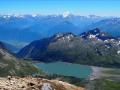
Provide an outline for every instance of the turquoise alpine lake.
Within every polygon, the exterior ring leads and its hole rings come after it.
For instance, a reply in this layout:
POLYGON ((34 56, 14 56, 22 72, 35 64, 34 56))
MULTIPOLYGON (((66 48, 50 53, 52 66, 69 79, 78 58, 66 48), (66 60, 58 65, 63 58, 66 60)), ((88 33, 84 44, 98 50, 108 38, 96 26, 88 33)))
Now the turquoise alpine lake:
POLYGON ((92 72, 92 68, 90 66, 77 64, 62 62, 53 62, 51 63, 39 63, 35 64, 37 67, 41 69, 45 72, 49 74, 55 74, 59 75, 70 76, 78 78, 89 78, 89 76, 90 76, 92 72))

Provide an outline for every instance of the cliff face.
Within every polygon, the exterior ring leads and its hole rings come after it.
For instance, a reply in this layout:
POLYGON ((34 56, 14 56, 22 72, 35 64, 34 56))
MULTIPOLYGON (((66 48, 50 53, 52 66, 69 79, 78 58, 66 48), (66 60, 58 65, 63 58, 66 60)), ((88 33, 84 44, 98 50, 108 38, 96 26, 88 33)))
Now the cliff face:
POLYGON ((49 80, 40 78, 26 77, 22 78, 18 77, 10 77, 6 78, 0 78, 0 90, 86 90, 83 88, 79 87, 69 84, 68 83, 56 80, 49 80))

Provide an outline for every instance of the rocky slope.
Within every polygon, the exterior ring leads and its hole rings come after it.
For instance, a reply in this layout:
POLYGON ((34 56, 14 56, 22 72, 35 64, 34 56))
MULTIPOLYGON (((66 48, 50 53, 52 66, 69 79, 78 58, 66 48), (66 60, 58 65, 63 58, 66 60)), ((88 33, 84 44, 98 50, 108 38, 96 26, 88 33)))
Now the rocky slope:
POLYGON ((56 80, 49 80, 40 78, 26 77, 22 78, 16 77, 10 77, 10 76, 7 78, 0 78, 0 90, 86 90, 83 88, 79 87, 69 84, 68 83, 56 80))
POLYGON ((40 40, 34 41, 28 45, 23 48, 18 54, 19 57, 29 59, 29 58, 46 62, 51 61, 63 61, 77 63, 92 65, 100 66, 115 67, 119 67, 120 65, 120 39, 112 36, 105 32, 102 32, 97 28, 86 32, 85 32, 79 35, 78 36, 71 33, 60 33, 56 34, 51 37, 42 39, 40 40))
POLYGON ((17 59, 17 58, 8 51, 2 42, 0 42, 0 76, 15 75, 23 76, 26 75, 30 75, 30 74, 38 72, 37 68, 36 68, 29 63, 25 61, 17 59))

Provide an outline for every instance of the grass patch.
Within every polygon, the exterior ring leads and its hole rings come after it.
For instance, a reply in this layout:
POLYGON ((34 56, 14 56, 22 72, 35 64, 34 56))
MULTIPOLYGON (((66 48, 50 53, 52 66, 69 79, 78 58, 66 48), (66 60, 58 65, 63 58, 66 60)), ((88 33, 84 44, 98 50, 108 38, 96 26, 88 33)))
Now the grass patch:
POLYGON ((94 90, 120 90, 120 82, 112 81, 113 80, 102 79, 98 79, 100 80, 95 80, 94 90))

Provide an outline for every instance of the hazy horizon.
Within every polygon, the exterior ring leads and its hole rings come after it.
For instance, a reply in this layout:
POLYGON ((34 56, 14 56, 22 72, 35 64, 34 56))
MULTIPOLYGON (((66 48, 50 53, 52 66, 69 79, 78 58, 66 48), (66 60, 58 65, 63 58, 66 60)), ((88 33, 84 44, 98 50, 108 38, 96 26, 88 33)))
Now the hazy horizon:
POLYGON ((116 0, 112 1, 114 0, 73 0, 75 1, 71 0, 56 0, 58 1, 52 0, 11 0, 13 1, 7 0, 1 0, 0 3, 0 14, 4 14, 8 15, 8 14, 12 15, 10 14, 15 14, 19 15, 20 14, 22 15, 27 14, 31 14, 29 15, 33 14, 48 15, 54 15, 66 13, 67 14, 71 13, 75 15, 87 16, 89 15, 106 16, 120 16, 120 12, 118 12, 120 7, 119 4, 120 6, 120 1, 116 0))

